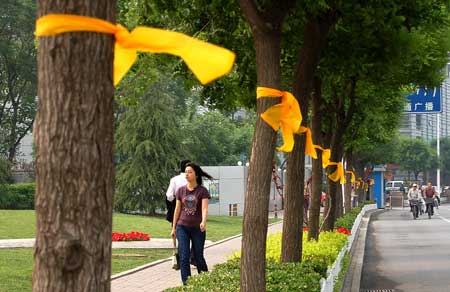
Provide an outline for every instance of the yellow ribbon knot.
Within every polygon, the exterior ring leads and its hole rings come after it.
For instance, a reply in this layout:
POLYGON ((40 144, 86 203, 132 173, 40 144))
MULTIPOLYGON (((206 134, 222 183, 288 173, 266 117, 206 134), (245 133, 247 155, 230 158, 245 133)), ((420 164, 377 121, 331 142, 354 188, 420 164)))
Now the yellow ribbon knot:
POLYGON ((322 167, 325 168, 329 165, 331 157, 331 150, 329 149, 325 149, 322 147, 318 145, 314 145, 314 148, 322 151, 322 167))
POLYGON ((228 73, 231 69, 235 59, 235 54, 227 49, 205 42, 199 40, 180 33, 148 27, 138 26, 130 33, 127 29, 120 25, 116 25, 101 19, 77 15, 55 14, 50 14, 37 19, 35 36, 49 36, 67 32, 86 31, 113 34, 116 38, 114 57, 114 85, 117 85, 134 63, 137 57, 137 52, 167 53, 181 57, 190 69, 203 85, 208 83, 228 73))
POLYGON ((305 153, 311 157, 315 159, 317 159, 317 154, 315 149, 315 145, 313 143, 311 129, 306 127, 300 126, 297 132, 298 134, 301 133, 305 133, 306 137, 305 148, 305 153))
POLYGON ((330 162, 329 165, 336 165, 337 169, 331 174, 327 176, 333 181, 336 182, 338 182, 339 180, 340 184, 345 184, 346 180, 345 179, 344 168, 342 162, 330 162))
POLYGON ((257 98, 266 97, 281 97, 281 103, 271 107, 261 114, 261 118, 277 132, 281 126, 282 135, 284 143, 283 145, 277 148, 278 151, 291 152, 294 146, 294 141, 293 134, 298 131, 302 121, 302 116, 298 102, 292 94, 286 91, 280 91, 275 89, 264 87, 257 87, 257 98))
POLYGON ((351 182, 352 184, 355 183, 355 175, 353 171, 349 170, 348 171, 347 169, 346 174, 351 174, 351 182))

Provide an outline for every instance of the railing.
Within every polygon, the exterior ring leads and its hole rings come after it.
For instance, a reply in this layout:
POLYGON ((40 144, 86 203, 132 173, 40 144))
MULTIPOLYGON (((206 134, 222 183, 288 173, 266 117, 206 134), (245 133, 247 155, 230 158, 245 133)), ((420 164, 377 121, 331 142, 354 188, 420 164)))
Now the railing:
POLYGON ((321 292, 333 292, 335 279, 337 278, 341 270, 342 266, 342 261, 344 257, 346 252, 352 248, 355 237, 360 225, 362 219, 364 215, 368 210, 377 209, 377 204, 370 204, 363 207, 361 211, 356 218, 351 230, 351 234, 348 239, 347 244, 342 248, 333 264, 327 271, 327 279, 323 278, 320 280, 321 288, 321 292))

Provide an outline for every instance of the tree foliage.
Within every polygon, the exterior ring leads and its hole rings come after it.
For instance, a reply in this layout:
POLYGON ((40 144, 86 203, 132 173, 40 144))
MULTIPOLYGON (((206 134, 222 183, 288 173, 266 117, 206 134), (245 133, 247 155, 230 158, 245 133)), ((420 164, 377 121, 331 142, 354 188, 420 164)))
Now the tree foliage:
POLYGON ((164 198, 167 184, 177 167, 178 160, 185 157, 184 148, 182 144, 183 133, 179 131, 179 125, 176 111, 173 111, 175 97, 172 92, 167 90, 169 81, 160 80, 151 85, 139 98, 138 104, 129 106, 120 118, 116 133, 117 178, 117 187, 116 208, 120 210, 137 210, 154 213, 156 209, 164 206, 164 198))
POLYGON ((435 153, 429 144, 424 141, 420 139, 402 138, 400 142, 398 150, 399 150, 397 164, 404 170, 413 173, 417 182, 419 173, 431 169, 437 165, 437 158, 435 153))
POLYGON ((23 0, 18 1, 6 0, 0 2, 0 11, 4 12, 0 20, 0 154, 7 156, 9 161, 13 162, 15 158, 17 150, 21 140, 31 129, 36 111, 37 79, 36 51, 33 32, 35 19, 35 1, 23 0))

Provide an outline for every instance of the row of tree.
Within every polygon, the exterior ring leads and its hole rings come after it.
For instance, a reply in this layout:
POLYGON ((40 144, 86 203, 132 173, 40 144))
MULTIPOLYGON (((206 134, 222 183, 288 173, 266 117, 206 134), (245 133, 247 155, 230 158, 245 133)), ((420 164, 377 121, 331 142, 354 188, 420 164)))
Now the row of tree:
MULTIPOLYGON (((255 104, 254 91, 256 86, 290 90, 299 101, 304 119, 302 125, 312 127, 315 143, 332 149, 332 162, 339 162, 344 157, 362 177, 365 165, 375 160, 371 151, 391 137, 403 103, 402 96, 411 84, 434 86, 442 80, 441 68, 446 64, 448 48, 448 11, 443 0, 416 0, 413 5, 404 1, 302 1, 240 0, 239 5, 231 1, 168 1, 124 0, 119 3, 120 13, 131 27, 140 24, 176 29, 214 42, 232 49, 238 54, 237 63, 229 78, 222 79, 201 91, 201 97, 207 104, 228 110, 238 105, 255 106, 258 114, 281 101, 271 98, 260 98, 255 104)), ((39 107, 35 129, 37 185, 36 190, 37 231, 33 285, 34 292, 51 289, 61 291, 109 291, 111 219, 114 186, 113 142, 114 138, 114 92, 111 82, 113 42, 109 36, 85 33, 73 33, 39 39, 39 107)), ((265 256, 270 179, 277 133, 257 117, 252 149, 245 201, 241 266, 241 291, 265 291, 265 256)), ((301 261, 302 243, 304 167, 304 136, 297 135, 294 149, 287 157, 287 180, 282 245, 282 261, 301 261)), ((38 16, 54 12, 90 15, 115 22, 115 1, 72 1, 69 8, 60 2, 40 0, 38 4, 38 16)), ((325 227, 330 230, 343 208, 336 182, 327 181, 331 203, 325 227)), ((162 59, 152 67, 164 67, 187 78, 187 88, 192 88, 193 82, 181 63, 162 59)), ((312 196, 314 203, 322 186, 318 178, 322 171, 320 158, 314 161, 312 196)), ((156 146, 147 141, 138 153, 144 157, 156 146)), ((129 154, 126 149, 116 158, 125 162, 129 154)), ((329 174, 335 171, 335 165, 326 169, 329 174)), ((125 100, 129 96, 119 88, 125 100)), ((141 87, 143 83, 137 82, 134 86, 141 87)))
MULTIPOLYGON (((206 102, 219 108, 230 108, 237 104, 251 107, 255 105, 254 92, 256 85, 280 89, 291 89, 301 105, 304 126, 311 126, 315 143, 332 149, 332 162, 338 162, 345 158, 350 169, 354 169, 359 177, 367 177, 366 167, 380 160, 374 153, 393 137, 403 105, 403 96, 412 88, 410 84, 436 86, 442 81, 442 69, 446 63, 448 47, 448 12, 444 1, 415 1, 414 6, 404 2, 354 1, 239 1, 240 7, 231 2, 219 1, 183 1, 175 3, 143 1, 122 1, 121 11, 136 23, 173 28, 200 36, 233 49, 238 54, 236 69, 229 78, 225 78, 202 90, 202 96, 206 102)), ((277 134, 259 118, 256 125, 245 205, 241 270, 241 290, 246 291, 264 291, 264 279, 266 222, 263 218, 268 209, 269 176, 277 134)), ((304 136, 298 136, 294 150, 288 155, 287 166, 286 206, 283 232, 282 261, 301 261, 301 244, 302 212, 304 172, 304 136)), ((329 213, 325 222, 325 230, 333 229, 335 219, 343 213, 340 189, 334 181, 328 180, 327 185, 331 203, 329 213)), ((322 189, 322 165, 319 152, 319 159, 313 161, 313 206, 319 203, 322 189)), ((310 238, 318 238, 318 210, 310 221, 310 238)), ((259 99, 256 105, 257 112, 261 113, 276 102, 271 99, 259 99)), ((327 167, 327 174, 335 172, 335 166, 327 167)))

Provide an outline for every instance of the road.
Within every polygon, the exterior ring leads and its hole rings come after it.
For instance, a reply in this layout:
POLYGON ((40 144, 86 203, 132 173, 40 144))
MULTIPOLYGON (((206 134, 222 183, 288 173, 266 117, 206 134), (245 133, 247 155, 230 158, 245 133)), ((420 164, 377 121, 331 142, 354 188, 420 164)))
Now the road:
POLYGON ((435 211, 435 215, 430 219, 425 215, 420 216, 418 220, 413 220, 409 208, 383 211, 372 215, 368 228, 360 290, 362 292, 370 291, 421 292, 450 292, 450 204, 445 204, 435 211))

